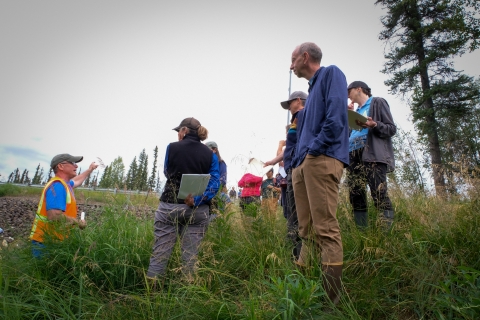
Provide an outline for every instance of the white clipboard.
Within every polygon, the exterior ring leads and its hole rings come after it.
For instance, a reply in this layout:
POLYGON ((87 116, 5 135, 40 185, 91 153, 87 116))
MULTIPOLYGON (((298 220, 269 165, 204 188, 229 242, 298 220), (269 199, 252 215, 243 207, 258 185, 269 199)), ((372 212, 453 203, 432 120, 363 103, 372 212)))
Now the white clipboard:
POLYGON ((283 177, 281 178, 285 178, 287 175, 287 174, 283 166, 279 166, 279 168, 278 173, 283 177))
POLYGON ((356 124, 356 120, 357 120, 363 123, 366 123, 368 119, 364 116, 359 113, 352 110, 348 110, 348 123, 350 128, 354 130, 360 131, 364 128, 356 124))
POLYGON ((264 162, 261 161, 255 158, 251 158, 248 165, 248 169, 247 172, 253 174, 253 175, 262 177, 264 175, 274 167, 271 165, 264 167, 264 162))
POLYGON ((180 187, 177 198, 180 199, 185 199, 191 193, 193 197, 201 195, 205 192, 207 186, 210 179, 210 174, 183 174, 181 180, 180 187))

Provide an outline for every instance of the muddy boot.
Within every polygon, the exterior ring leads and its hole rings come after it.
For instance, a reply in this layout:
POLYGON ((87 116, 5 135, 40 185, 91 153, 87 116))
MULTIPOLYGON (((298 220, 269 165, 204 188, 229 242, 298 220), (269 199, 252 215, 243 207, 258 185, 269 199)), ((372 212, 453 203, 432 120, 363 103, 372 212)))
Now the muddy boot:
POLYGON ((308 247, 304 244, 306 243, 302 243, 302 246, 299 255, 298 259, 295 262, 296 265, 302 268, 303 268, 307 267, 308 259, 308 247))
POLYGON ((297 261, 300 259, 301 250, 302 246, 302 241, 297 241, 294 246, 293 251, 294 260, 297 261))
POLYGON ((366 211, 354 210, 353 213, 355 222, 357 227, 362 230, 366 229, 368 225, 368 212, 366 211))
POLYGON ((341 277, 342 273, 343 265, 322 265, 323 277, 323 283, 324 289, 328 297, 333 304, 336 305, 340 302, 341 288, 341 277))

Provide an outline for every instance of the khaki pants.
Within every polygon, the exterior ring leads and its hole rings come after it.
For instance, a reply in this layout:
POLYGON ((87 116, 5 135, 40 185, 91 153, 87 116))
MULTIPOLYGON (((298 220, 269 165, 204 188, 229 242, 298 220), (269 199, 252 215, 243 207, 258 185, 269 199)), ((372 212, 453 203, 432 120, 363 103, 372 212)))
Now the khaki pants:
POLYGON ((278 199, 276 198, 264 198, 266 199, 262 199, 262 207, 263 211, 268 219, 272 219, 273 221, 276 217, 276 213, 278 204, 278 199))
POLYGON ((293 185, 299 225, 299 234, 302 239, 315 244, 315 248, 321 256, 321 263, 325 265, 343 265, 343 249, 339 225, 336 216, 336 212, 338 201, 339 185, 343 170, 343 163, 333 158, 323 155, 317 156, 307 155, 302 164, 293 170, 292 176, 293 180, 293 185))

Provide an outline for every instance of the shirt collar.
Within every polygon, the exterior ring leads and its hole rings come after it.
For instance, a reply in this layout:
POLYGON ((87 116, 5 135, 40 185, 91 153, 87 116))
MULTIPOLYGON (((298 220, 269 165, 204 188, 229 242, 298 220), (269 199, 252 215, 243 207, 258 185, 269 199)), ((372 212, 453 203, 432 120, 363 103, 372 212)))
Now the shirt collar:
POLYGON ((370 105, 371 101, 373 97, 374 96, 370 97, 369 98, 365 103, 364 105, 360 106, 358 106, 357 110, 358 110, 369 105, 370 105))
POLYGON ((308 91, 309 91, 310 94, 311 89, 315 83, 317 79, 319 74, 322 67, 320 67, 315 73, 312 78, 308 81, 309 87, 308 91))

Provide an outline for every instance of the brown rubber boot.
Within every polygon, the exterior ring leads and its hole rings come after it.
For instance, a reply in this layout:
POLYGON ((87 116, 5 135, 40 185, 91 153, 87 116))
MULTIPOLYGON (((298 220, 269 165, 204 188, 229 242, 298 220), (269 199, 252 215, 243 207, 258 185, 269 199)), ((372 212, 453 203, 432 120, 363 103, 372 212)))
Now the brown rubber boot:
POLYGON ((296 265, 303 268, 307 267, 308 260, 308 246, 303 243, 300 251, 298 259, 295 262, 296 265))
POLYGON ((323 277, 323 285, 328 297, 334 305, 338 304, 340 300, 341 290, 341 280, 343 265, 322 265, 323 277))

